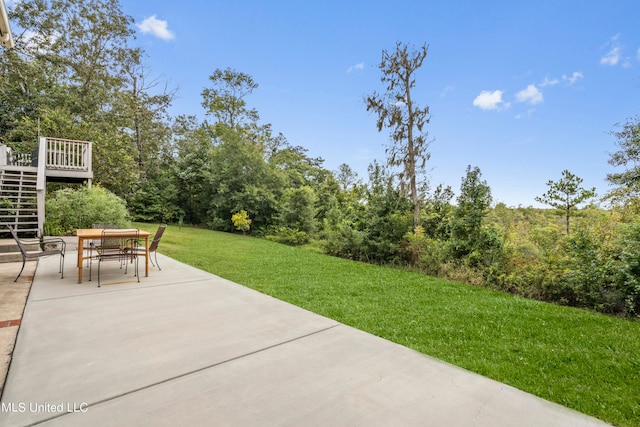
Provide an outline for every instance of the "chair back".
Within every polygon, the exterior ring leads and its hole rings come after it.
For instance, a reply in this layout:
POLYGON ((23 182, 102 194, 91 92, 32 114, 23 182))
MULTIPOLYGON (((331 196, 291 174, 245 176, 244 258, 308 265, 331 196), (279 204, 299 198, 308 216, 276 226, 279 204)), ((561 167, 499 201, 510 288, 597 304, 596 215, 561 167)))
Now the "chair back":
POLYGON ((167 226, 165 225, 161 225, 156 232, 156 233, 149 247, 149 252, 153 252, 156 251, 159 244, 159 242, 167 226))
POLYGON ((13 238, 16 242, 22 255, 25 256, 27 255, 27 252, 22 243, 18 237, 16 232, 12 226, 8 224, 6 224, 6 225, 10 232, 13 238))
POLYGON ((137 239, 139 234, 139 229, 111 229, 107 228, 102 230, 101 237, 101 242, 99 250, 101 256, 110 255, 110 254, 114 255, 121 254, 123 249, 126 244, 125 240, 137 239))
MULTIPOLYGON (((113 249, 120 247, 120 239, 110 239, 106 241, 102 240, 100 242, 100 246, 113 249)), ((114 229, 118 228, 118 224, 110 224, 99 222, 94 222, 90 227, 98 229, 100 228, 104 230, 109 229, 114 229)))

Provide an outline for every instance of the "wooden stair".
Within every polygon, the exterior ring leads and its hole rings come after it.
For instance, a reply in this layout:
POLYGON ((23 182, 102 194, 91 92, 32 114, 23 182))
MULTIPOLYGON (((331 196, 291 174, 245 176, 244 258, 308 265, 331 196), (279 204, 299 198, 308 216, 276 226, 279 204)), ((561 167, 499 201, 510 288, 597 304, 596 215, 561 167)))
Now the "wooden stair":
POLYGON ((39 234, 38 225, 38 217, 37 194, 36 186, 37 184, 37 170, 28 168, 9 168, 0 170, 0 238, 11 237, 6 231, 6 224, 12 225, 21 236, 28 237, 34 237, 39 234))

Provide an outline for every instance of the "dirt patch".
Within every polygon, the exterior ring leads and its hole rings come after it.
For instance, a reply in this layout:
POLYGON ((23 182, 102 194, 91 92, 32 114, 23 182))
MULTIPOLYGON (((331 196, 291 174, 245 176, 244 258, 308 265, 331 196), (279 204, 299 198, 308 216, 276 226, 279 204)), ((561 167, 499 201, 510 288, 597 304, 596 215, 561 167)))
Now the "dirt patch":
POLYGON ((1 397, 15 344, 20 324, 35 271, 37 262, 27 262, 21 276, 17 282, 13 282, 20 269, 22 262, 16 263, 0 263, 0 395, 1 397))

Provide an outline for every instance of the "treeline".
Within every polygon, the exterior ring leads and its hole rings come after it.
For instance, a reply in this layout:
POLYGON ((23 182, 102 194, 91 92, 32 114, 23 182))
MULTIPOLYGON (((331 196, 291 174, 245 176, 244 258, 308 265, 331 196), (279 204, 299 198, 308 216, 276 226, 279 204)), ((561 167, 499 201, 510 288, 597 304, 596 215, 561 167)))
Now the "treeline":
MULTIPOLYGON (((430 188, 414 179, 407 186, 406 178, 429 157, 424 151, 407 158, 413 169, 394 161, 372 162, 367 177, 359 177, 344 163, 336 172, 325 169, 322 158, 311 157, 302 146, 290 144, 283 135, 274 133, 270 124, 261 124, 259 113, 246 102, 258 85, 250 76, 231 69, 215 69, 210 76, 210 85, 201 92, 206 120, 188 116, 170 117, 167 112, 176 92, 150 76, 143 63, 144 51, 131 46, 133 39, 132 18, 123 14, 118 2, 103 0, 26 0, 16 3, 10 14, 17 48, 3 51, 0 57, 0 138, 15 150, 31 152, 39 135, 93 141, 95 184, 125 200, 131 220, 188 224, 229 232, 240 231, 294 245, 308 245, 332 255, 363 261, 415 269, 428 274, 495 288, 529 297, 626 316, 640 315, 640 223, 637 206, 637 176, 633 170, 608 177, 616 187, 610 198, 611 207, 605 210, 593 206, 577 209, 591 194, 563 182, 550 183, 550 192, 542 198, 557 210, 493 206, 490 188, 478 168, 469 166, 463 176, 457 198, 451 188, 443 185, 430 188), (558 202, 557 194, 571 201, 563 207, 558 202)), ((615 135, 622 149, 609 160, 615 166, 631 165, 640 148, 638 120, 632 120, 615 135)), ((60 184, 50 184, 49 206, 60 206, 73 199, 68 190, 58 192, 60 184)), ((422 126, 428 122, 428 109, 415 109, 414 113, 422 115, 422 126)), ((380 117, 402 117, 403 111, 380 112, 380 117)), ((568 184, 580 183, 569 173, 568 184)), ((70 217, 47 213, 49 219, 70 217)), ((397 144, 402 143, 403 132, 399 130, 397 144)), ((99 200, 111 200, 102 193, 99 200)), ((65 209, 77 209, 72 202, 65 209)), ((420 63, 427 53, 423 47, 420 63)), ((404 152, 399 144, 396 153, 404 152)))

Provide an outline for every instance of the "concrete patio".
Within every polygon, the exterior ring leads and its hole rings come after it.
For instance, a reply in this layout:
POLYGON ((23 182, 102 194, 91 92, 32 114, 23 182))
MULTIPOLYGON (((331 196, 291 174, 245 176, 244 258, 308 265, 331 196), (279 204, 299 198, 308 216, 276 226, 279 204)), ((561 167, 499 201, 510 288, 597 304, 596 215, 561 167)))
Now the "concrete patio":
MULTIPOLYGON (((138 283, 132 275, 125 276, 117 266, 107 266, 101 289, 94 280, 77 283, 74 251, 68 251, 64 279, 59 279, 56 256, 40 260, 19 326, 19 331, 1 401, 0 426, 44 425, 49 426, 173 426, 177 425, 210 426, 377 426, 596 426, 605 424, 584 415, 283 302, 160 255, 161 272, 156 267, 138 283)), ((16 274, 7 271, 6 277, 15 277, 21 264, 10 263, 16 274)))

